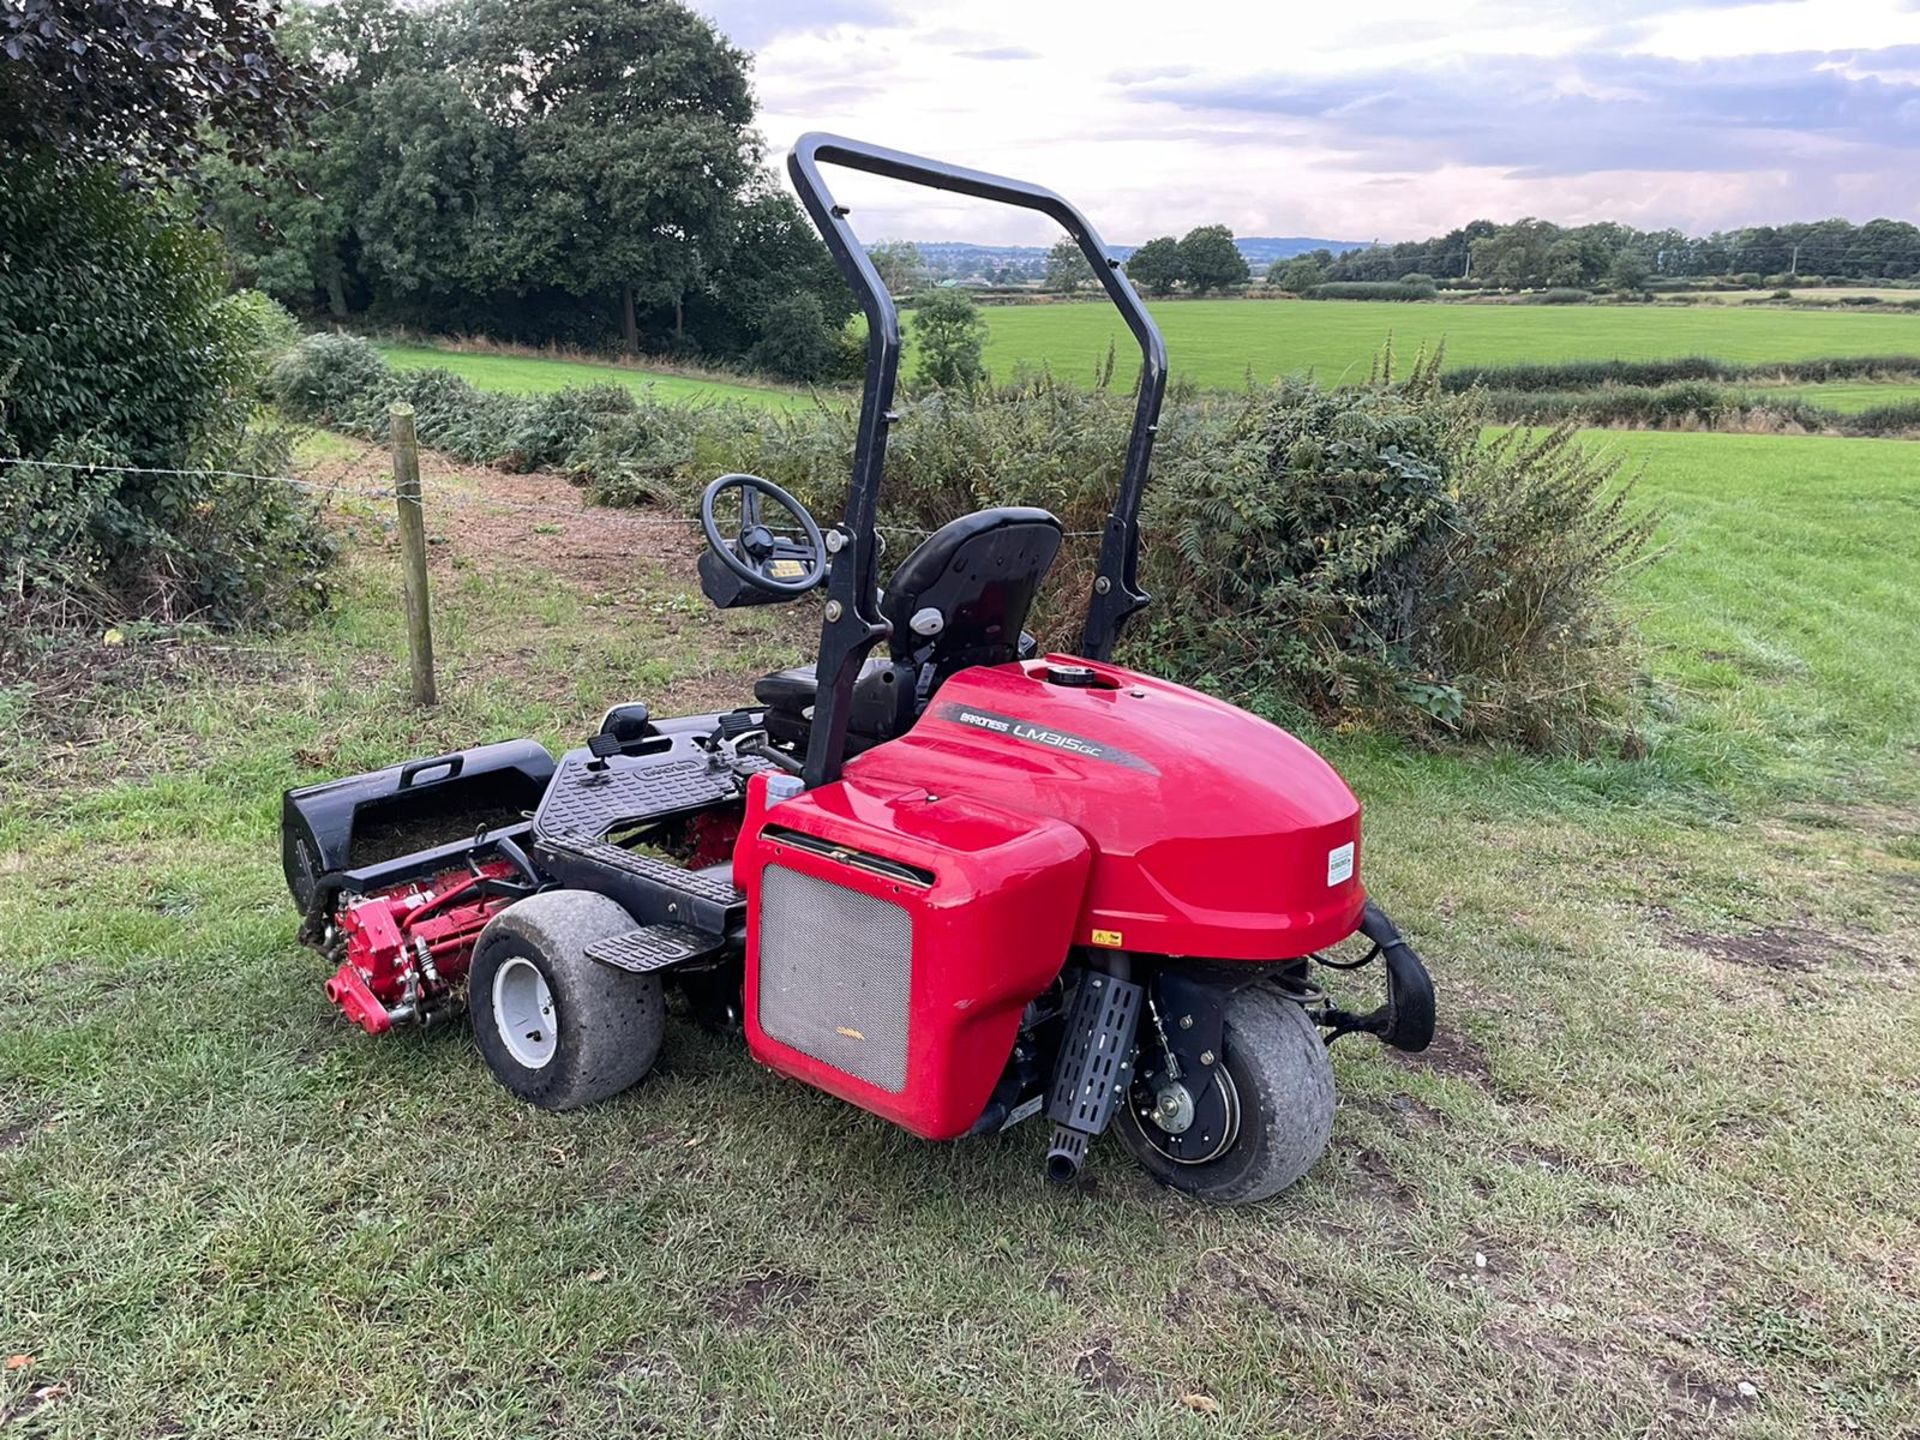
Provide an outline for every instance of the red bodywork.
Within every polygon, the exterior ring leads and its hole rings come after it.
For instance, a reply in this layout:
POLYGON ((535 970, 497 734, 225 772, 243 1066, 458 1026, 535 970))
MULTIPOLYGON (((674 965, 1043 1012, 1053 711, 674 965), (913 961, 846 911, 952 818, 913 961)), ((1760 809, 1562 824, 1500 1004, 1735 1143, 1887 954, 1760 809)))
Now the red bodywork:
MULTIPOLYGON (((328 998, 369 1035, 383 1034, 397 1019, 425 1021, 467 971, 478 936, 492 916, 509 903, 511 897, 479 894, 474 872, 462 869, 353 901, 339 915, 336 922, 345 945, 345 959, 324 987, 328 998)), ((480 876, 504 880, 518 873, 506 861, 480 866, 480 876)))
POLYGON ((749 1047, 757 1059, 934 1139, 962 1134, 978 1117, 1011 1052, 1023 1007, 1053 982, 1071 945, 1118 948, 1142 954, 1252 961, 1289 960, 1335 944, 1356 929, 1366 898, 1358 877, 1359 805, 1346 785, 1316 753, 1277 727, 1211 697, 1116 666, 1056 657, 960 672, 942 687, 910 733, 850 760, 841 779, 763 811, 764 780, 755 777, 734 871, 749 903, 746 1005, 749 1047), (913 915, 914 972, 906 1085, 896 1094, 865 1083, 767 1036, 758 1019, 760 871, 773 862, 900 904, 913 915), (934 885, 921 891, 778 840, 778 826, 934 872, 934 885), (1094 685, 1058 685, 1047 678, 1051 665, 1091 668, 1094 685))

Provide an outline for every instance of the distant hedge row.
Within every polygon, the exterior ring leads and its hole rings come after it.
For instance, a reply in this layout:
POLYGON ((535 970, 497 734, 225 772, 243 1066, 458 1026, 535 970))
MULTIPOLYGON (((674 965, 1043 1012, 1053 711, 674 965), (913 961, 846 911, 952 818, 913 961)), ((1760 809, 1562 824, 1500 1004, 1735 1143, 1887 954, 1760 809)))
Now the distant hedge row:
MULTIPOLYGON (((1470 736, 1551 751, 1587 752, 1631 743, 1638 650, 1615 587, 1644 554, 1652 519, 1628 499, 1616 465, 1582 449, 1570 428, 1492 433, 1479 396, 1442 394, 1429 361, 1405 381, 1326 391, 1301 380, 1221 395, 1185 391, 1168 399, 1143 526, 1140 580, 1158 601, 1124 639, 1132 661, 1267 710, 1419 738, 1470 736)), ((412 402, 421 440, 469 460, 563 468, 610 504, 651 500, 689 509, 712 475, 745 469, 779 482, 824 516, 836 513, 845 491, 856 417, 845 403, 787 412, 732 405, 666 407, 610 385, 527 398, 479 391, 441 370, 395 374, 367 342, 339 335, 309 338, 274 373, 281 406, 294 416, 374 437, 384 433, 392 400, 412 402)), ((1044 374, 1002 384, 904 396, 891 432, 884 523, 925 530, 979 507, 1016 501, 1046 505, 1073 531, 1099 532, 1111 503, 1134 405, 1125 392, 1064 384, 1044 374)), ((1072 645, 1094 553, 1079 541, 1064 550, 1032 625, 1045 644, 1072 645)))
POLYGON ((1783 430, 1808 430, 1870 438, 1920 433, 1920 401, 1901 402, 1854 413, 1836 411, 1793 396, 1738 390, 1702 381, 1678 381, 1664 386, 1608 385, 1585 391, 1483 390, 1479 394, 1491 418, 1504 422, 1536 424, 1573 423, 1654 429, 1671 428, 1783 430))
POLYGON ((1904 355, 1839 357, 1741 364, 1702 355, 1652 360, 1583 360, 1450 368, 1441 377, 1443 388, 1456 393, 1468 390, 1561 392, 1593 389, 1606 385, 1662 386, 1681 381, 1733 382, 1767 380, 1813 383, 1861 379, 1920 378, 1920 354, 1904 355))

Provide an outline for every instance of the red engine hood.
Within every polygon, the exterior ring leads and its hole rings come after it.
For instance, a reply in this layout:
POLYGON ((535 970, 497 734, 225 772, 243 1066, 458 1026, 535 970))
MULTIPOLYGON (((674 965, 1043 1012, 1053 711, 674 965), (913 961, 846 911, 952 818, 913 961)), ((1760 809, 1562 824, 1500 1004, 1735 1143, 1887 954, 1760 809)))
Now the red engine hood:
POLYGON ((1356 929, 1365 897, 1358 875, 1359 805, 1346 784, 1316 753, 1280 728, 1210 696, 1119 667, 1060 657, 963 671, 948 681, 908 735, 865 752, 845 767, 848 783, 912 787, 1064 820, 1086 835, 1094 857, 1075 942, 1161 954, 1253 960, 1289 959, 1332 945, 1356 929), (1071 687, 1047 679, 1051 665, 1090 667, 1097 684, 1071 687))

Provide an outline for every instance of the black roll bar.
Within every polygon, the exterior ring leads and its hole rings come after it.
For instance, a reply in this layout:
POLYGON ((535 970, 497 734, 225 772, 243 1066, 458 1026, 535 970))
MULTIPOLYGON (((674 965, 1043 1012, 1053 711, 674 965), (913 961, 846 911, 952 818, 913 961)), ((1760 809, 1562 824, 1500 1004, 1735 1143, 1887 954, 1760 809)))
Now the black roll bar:
POLYGON ((790 179, 840 270, 859 298, 868 323, 867 367, 839 553, 832 567, 816 670, 818 686, 803 782, 810 787, 838 779, 844 761, 850 701, 862 662, 874 644, 888 636, 890 628, 878 612, 876 518, 900 352, 899 318, 892 299, 847 220, 848 208, 835 202, 819 170, 823 163, 1038 211, 1052 217, 1074 239, 1140 346, 1143 362, 1121 485, 1106 522, 1080 649, 1084 657, 1107 660, 1123 622, 1150 600, 1137 584, 1138 517, 1166 382, 1166 350, 1160 332, 1119 265, 1079 210, 1050 189, 829 134, 809 133, 798 140, 786 160, 790 179))

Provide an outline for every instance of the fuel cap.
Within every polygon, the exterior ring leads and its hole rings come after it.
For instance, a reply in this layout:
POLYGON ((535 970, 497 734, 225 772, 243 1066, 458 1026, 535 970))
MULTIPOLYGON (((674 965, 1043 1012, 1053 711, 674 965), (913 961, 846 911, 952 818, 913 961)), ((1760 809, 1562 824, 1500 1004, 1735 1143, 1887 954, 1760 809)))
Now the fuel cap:
POLYGON ((1089 667, 1078 665, 1056 665, 1048 666, 1047 677, 1050 683, 1063 686, 1084 688, 1097 685, 1097 673, 1089 667))

